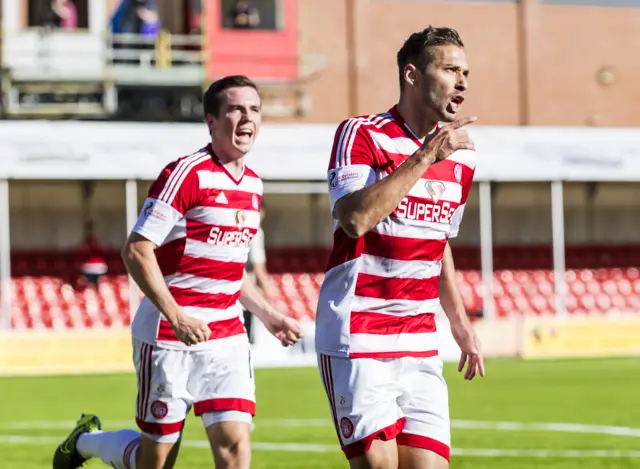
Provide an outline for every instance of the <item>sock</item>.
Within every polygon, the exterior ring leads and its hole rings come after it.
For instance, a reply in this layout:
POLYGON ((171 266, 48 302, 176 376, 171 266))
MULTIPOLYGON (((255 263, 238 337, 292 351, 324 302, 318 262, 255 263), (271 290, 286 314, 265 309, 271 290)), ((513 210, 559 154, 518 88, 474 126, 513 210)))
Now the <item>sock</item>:
POLYGON ((99 457, 104 463, 117 469, 135 469, 135 456, 140 443, 140 434, 133 430, 118 430, 120 431, 109 432, 97 431, 90 433, 84 433, 78 439, 76 447, 80 455, 84 458, 99 457))

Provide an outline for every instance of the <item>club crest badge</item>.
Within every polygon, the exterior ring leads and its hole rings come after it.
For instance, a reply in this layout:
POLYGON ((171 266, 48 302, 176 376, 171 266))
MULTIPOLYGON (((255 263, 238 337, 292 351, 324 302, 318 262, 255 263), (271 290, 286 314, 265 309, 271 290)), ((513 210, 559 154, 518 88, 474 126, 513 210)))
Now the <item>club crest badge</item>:
POLYGON ((347 417, 343 417, 340 422, 340 426, 343 437, 349 439, 353 435, 354 427, 353 423, 347 417))
POLYGON ((239 229, 243 229, 245 225, 246 217, 246 213, 242 210, 238 210, 236 213, 236 222, 239 229))
POLYGON ((425 183, 425 187, 429 196, 433 201, 437 203, 440 199, 446 188, 443 182, 437 181, 428 181, 425 183))
POLYGON ((168 407, 165 402, 158 400, 153 401, 150 406, 151 410, 151 413, 155 419, 160 420, 166 417, 168 413, 168 407))

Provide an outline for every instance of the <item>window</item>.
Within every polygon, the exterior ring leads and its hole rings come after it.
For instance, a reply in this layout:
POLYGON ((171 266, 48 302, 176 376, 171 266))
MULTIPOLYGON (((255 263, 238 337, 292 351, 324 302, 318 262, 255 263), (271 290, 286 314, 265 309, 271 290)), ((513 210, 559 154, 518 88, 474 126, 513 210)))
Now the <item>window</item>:
POLYGON ((281 0, 221 0, 222 16, 222 27, 229 29, 244 29, 275 30, 282 29, 283 26, 281 0))
POLYGON ((47 27, 67 31, 71 31, 79 29, 88 29, 88 0, 28 0, 28 27, 47 27))

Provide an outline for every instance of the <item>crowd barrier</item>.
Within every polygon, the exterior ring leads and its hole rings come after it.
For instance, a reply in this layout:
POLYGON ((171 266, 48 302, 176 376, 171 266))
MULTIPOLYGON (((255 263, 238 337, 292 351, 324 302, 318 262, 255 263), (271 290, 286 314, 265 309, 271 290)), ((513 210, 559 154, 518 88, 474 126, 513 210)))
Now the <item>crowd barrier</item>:
MULTIPOLYGON (((482 350, 486 358, 519 357, 526 359, 549 359, 628 356, 640 356, 640 315, 628 316, 591 316, 550 317, 512 317, 503 319, 475 321, 474 325, 482 345, 482 350)), ((130 330, 126 327, 102 330, 48 331, 32 331, 0 334, 0 376, 60 374, 133 372, 130 330)), ((313 321, 302 322, 305 338, 296 346, 284 348, 272 337, 261 323, 256 320, 252 353, 254 368, 316 366, 313 321)), ((437 319, 439 334, 439 354, 444 361, 458 361, 461 352, 452 335, 445 314, 439 313, 437 319)))

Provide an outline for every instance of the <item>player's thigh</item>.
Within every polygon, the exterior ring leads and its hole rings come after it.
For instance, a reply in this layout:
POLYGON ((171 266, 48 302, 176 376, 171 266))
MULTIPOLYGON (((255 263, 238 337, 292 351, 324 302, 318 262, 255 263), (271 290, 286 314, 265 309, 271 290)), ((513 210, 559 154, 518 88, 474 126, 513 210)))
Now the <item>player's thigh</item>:
MULTIPOLYGON (((375 443, 376 441, 391 442, 403 428, 404 422, 401 410, 397 402, 400 392, 398 377, 398 363, 392 359, 374 359, 364 358, 352 359, 319 355, 318 360, 321 376, 328 399, 338 439, 347 459, 356 459, 353 464, 368 464, 367 461, 388 461, 390 457, 387 452, 395 453, 395 442, 387 444, 375 443)), ((362 467, 379 467, 366 465, 362 467)))
POLYGON ((216 468, 234 468, 249 469, 251 459, 250 438, 250 423, 247 422, 247 417, 252 418, 249 414, 244 413, 245 421, 238 421, 241 419, 230 420, 223 414, 230 413, 239 413, 236 411, 225 411, 227 412, 204 413, 203 419, 214 458, 216 468))
POLYGON ((186 389, 188 377, 192 367, 190 353, 185 351, 162 349, 133 339, 133 344, 138 390, 136 402, 136 422, 143 436, 157 444, 174 444, 179 440, 186 417, 190 409, 192 397, 186 389))
POLYGON ((201 416, 206 413, 228 411, 234 411, 246 413, 251 416, 255 415, 255 382, 250 349, 245 335, 241 344, 227 346, 223 351, 202 350, 194 353, 194 367, 188 379, 187 389, 194 399, 194 412, 196 416, 201 416))
POLYGON ((446 383, 442 375, 443 362, 438 356, 427 358, 415 358, 409 357, 403 358, 402 380, 407 384, 400 399, 402 411, 405 417, 405 425, 403 430, 397 437, 401 468, 426 467, 446 467, 445 462, 449 460, 451 443, 448 392, 446 383), (425 460, 422 464, 417 461, 421 459, 425 460))
POLYGON ((422 448, 400 445, 398 447, 398 469, 445 469, 449 468, 449 461, 441 455, 429 450, 422 449, 422 448))
POLYGON ((378 440, 373 440, 368 451, 356 457, 349 459, 350 469, 398 469, 398 448, 394 439, 388 441, 378 440))
POLYGON ((179 451, 180 443, 180 439, 174 443, 159 443, 143 435, 141 439, 141 445, 136 456, 136 469, 173 469, 175 465, 179 451))
POLYGON ((230 347, 223 353, 214 353, 204 352, 198 355, 198 371, 192 377, 198 377, 191 388, 196 399, 194 405, 195 414, 201 417, 207 432, 217 469, 249 469, 251 454, 250 445, 250 428, 255 410, 255 382, 250 349, 245 343, 235 347, 230 347))

